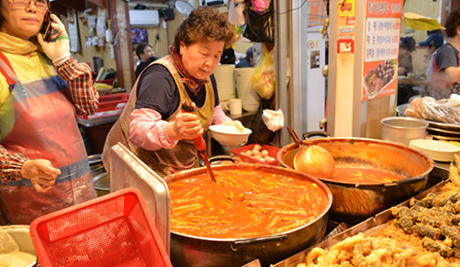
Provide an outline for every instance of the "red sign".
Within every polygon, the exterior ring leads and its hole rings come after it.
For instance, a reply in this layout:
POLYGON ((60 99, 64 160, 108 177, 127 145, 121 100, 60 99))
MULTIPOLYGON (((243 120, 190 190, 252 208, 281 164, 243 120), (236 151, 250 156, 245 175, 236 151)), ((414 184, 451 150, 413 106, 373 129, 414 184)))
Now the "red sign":
POLYGON ((397 87, 399 42, 401 22, 403 6, 403 0, 366 0, 366 7, 365 29, 364 52, 363 83, 362 98, 364 100, 388 95, 395 94, 397 87))

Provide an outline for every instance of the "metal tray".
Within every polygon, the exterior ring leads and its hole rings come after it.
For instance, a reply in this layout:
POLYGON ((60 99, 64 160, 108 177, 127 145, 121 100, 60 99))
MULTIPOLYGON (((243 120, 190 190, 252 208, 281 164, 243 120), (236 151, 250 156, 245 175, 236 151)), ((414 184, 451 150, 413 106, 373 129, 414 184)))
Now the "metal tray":
POLYGON ((138 189, 142 194, 146 202, 149 212, 152 217, 159 234, 169 255, 170 247, 170 202, 169 191, 166 182, 157 174, 137 157, 128 149, 119 142, 117 145, 113 146, 108 170, 110 174, 110 191, 113 192, 126 188, 132 187, 138 189))
POLYGON ((428 124, 429 122, 429 127, 434 128, 446 130, 458 132, 456 133, 460 134, 460 125, 456 124, 451 124, 438 122, 430 121, 427 120, 428 124))
MULTIPOLYGON (((450 131, 456 134, 460 134, 460 124, 452 124, 437 122, 426 120, 429 124, 429 128, 433 129, 444 130, 450 131)), ((405 113, 406 109, 408 108, 410 104, 409 103, 405 103, 398 106, 396 107, 398 116, 406 116, 405 113)))
MULTIPOLYGON (((387 227, 389 221, 394 218, 391 213, 391 209, 387 209, 376 215, 346 230, 341 233, 334 236, 316 245, 298 253, 282 261, 271 266, 274 267, 295 267, 299 264, 305 262, 305 258, 310 250, 315 247, 319 247, 325 249, 330 248, 337 243, 347 238, 358 234, 359 233, 364 233, 367 235, 371 235, 386 227, 387 227)), ((421 193, 413 198, 419 199, 423 198, 430 193, 439 193, 444 185, 449 180, 446 180, 441 182, 427 190, 421 193)), ((409 206, 410 200, 408 200, 396 206, 409 206)))
MULTIPOLYGON (((436 140, 440 140, 453 141, 460 141, 460 137, 455 137, 442 135, 436 135, 431 134, 427 135, 429 136, 436 140)), ((460 134, 458 135, 460 136, 460 134)))

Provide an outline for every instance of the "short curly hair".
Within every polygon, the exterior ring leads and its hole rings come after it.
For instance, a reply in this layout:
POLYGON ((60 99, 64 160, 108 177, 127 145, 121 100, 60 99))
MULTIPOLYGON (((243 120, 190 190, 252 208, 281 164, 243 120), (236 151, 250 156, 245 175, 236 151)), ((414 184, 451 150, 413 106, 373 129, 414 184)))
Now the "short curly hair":
POLYGON ((445 22, 446 33, 447 37, 455 37, 457 34, 457 30, 459 26, 460 28, 460 8, 457 8, 449 14, 445 22))
POLYGON ((224 47, 227 48, 232 46, 235 42, 237 38, 237 35, 235 30, 227 20, 227 18, 217 10, 211 7, 199 7, 191 12, 188 18, 185 19, 181 24, 175 35, 173 46, 177 49, 178 53, 180 52, 180 42, 184 42, 187 47, 198 42, 203 42, 222 41, 225 43, 224 47))

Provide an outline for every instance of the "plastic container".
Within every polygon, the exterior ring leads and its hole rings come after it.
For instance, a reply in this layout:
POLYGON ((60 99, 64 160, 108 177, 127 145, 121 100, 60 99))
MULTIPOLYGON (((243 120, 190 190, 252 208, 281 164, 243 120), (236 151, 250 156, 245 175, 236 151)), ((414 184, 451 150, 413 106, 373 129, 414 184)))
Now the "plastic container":
POLYGON ((233 149, 230 151, 234 154, 244 162, 253 163, 259 163, 268 165, 279 166, 279 161, 278 163, 277 155, 279 150, 280 149, 275 147, 263 144, 259 145, 261 146, 261 151, 266 150, 268 151, 268 155, 274 159, 273 161, 265 162, 263 162, 249 156, 243 155, 242 152, 244 152, 248 150, 253 150, 256 144, 252 144, 250 145, 249 145, 233 149))
POLYGON ((90 120, 97 119, 114 116, 119 116, 121 113, 129 97, 129 93, 124 93, 120 94, 116 94, 100 96, 99 101, 99 105, 98 109, 96 113, 91 115, 78 115, 77 117, 82 120, 90 120))
MULTIPOLYGON (((5 225, 0 227, 0 229, 10 236, 15 242, 19 246, 19 251, 16 253, 6 253, 2 254, 3 259, 9 259, 4 262, 10 263, 5 265, 0 264, 0 266, 29 267, 39 266, 36 261, 37 259, 35 249, 31 237, 29 233, 29 225, 5 225)), ((5 246, 6 244, 1 243, 5 246)))
POLYGON ((455 154, 458 154, 460 151, 460 147, 448 142, 439 141, 435 140, 421 139, 414 139, 409 142, 409 146, 423 152, 435 161, 450 162, 455 159, 455 154))
POLYGON ((114 79, 107 79, 103 80, 96 81, 93 83, 103 83, 109 85, 111 85, 112 87, 114 79))
POLYGON ((128 188, 39 217, 30 224, 30 233, 41 266, 71 267, 76 266, 101 267, 124 266, 141 267, 156 266, 154 267, 172 266, 168 256, 141 194, 137 189, 128 188))

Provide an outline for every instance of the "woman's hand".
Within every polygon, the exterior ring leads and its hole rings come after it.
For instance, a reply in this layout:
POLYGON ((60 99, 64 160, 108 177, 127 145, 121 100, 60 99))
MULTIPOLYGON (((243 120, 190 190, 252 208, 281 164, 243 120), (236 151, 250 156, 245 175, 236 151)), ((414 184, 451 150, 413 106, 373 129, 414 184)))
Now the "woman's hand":
POLYGON ((184 139, 192 139, 201 136, 203 133, 203 129, 201 125, 200 121, 196 115, 191 113, 181 113, 176 116, 174 121, 170 122, 167 126, 167 131, 169 138, 173 141, 184 139))
POLYGON ((44 41, 42 32, 37 34, 37 39, 46 55, 51 59, 53 65, 58 66, 64 63, 70 56, 70 41, 67 33, 64 26, 60 20, 56 15, 52 14, 51 13, 50 17, 52 21, 51 27, 56 31, 51 34, 51 40, 48 42, 44 41))
POLYGON ((55 182, 55 180, 59 174, 61 174, 60 170, 53 167, 50 161, 42 159, 35 160, 26 160, 21 170, 21 176, 24 178, 29 179, 37 192, 47 192, 52 186, 55 182))

